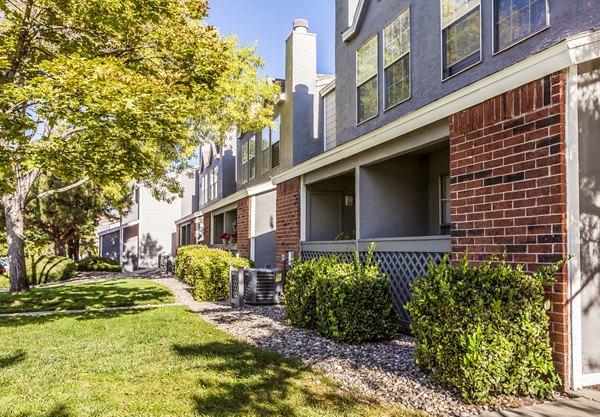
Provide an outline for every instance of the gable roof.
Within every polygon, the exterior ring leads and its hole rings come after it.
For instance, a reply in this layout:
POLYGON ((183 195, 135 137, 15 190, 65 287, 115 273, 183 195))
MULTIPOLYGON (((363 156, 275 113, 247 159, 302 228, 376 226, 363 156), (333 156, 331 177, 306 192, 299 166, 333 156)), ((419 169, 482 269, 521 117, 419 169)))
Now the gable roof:
POLYGON ((342 38, 344 42, 350 41, 358 32, 359 26, 362 22, 369 0, 359 0, 356 9, 351 26, 346 29, 342 34, 342 38))

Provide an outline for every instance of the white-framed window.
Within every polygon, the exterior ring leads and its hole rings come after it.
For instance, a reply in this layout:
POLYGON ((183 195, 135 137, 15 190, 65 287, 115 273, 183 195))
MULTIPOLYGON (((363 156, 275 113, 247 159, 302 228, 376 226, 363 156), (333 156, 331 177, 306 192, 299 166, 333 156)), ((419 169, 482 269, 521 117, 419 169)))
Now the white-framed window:
POLYGON ((271 140, 270 135, 271 129, 267 127, 262 130, 261 136, 261 173, 267 173, 271 168, 271 147, 270 149, 271 144, 271 140))
POLYGON ((188 225, 184 225, 180 226, 180 245, 178 246, 186 246, 191 244, 191 224, 186 224, 188 225))
POLYGON ((200 192, 200 205, 205 205, 208 201, 209 192, 207 184, 207 175, 202 175, 200 182, 201 182, 200 187, 201 187, 200 192))
POLYGON ((481 61, 481 23, 480 0, 441 0, 442 32, 442 58, 443 79, 450 77, 481 61))
POLYGON ((450 192, 451 187, 450 176, 447 174, 440 176, 440 202, 439 206, 440 212, 440 231, 442 235, 449 235, 451 230, 450 198, 451 195, 450 192))
POLYGON ((252 135, 247 141, 242 144, 242 183, 245 183, 255 178, 256 176, 256 136, 252 135))
POLYGON ((271 168, 277 168, 280 164, 280 138, 281 122, 281 118, 279 115, 275 120, 275 127, 271 129, 271 168))
POLYGON ((406 100, 410 97, 410 9, 408 8, 398 16, 384 28, 383 37, 385 108, 386 110, 406 100))
POLYGON ((357 99, 357 124, 362 123, 378 115, 378 35, 376 34, 358 49, 356 53, 356 77, 357 99))
POLYGON ((217 199, 218 195, 218 185, 219 167, 220 166, 216 165, 212 168, 210 175, 210 200, 213 200, 217 199))
POLYGON ((499 52, 541 31, 549 26, 548 0, 494 0, 494 46, 495 52, 499 52))

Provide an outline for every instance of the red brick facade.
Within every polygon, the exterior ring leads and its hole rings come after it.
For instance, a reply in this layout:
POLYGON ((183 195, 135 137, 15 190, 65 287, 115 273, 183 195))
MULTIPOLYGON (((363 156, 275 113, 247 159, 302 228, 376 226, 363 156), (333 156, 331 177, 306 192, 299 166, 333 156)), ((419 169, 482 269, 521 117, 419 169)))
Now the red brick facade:
POLYGON ((238 201, 237 206, 237 249, 240 257, 250 258, 250 215, 249 208, 250 210, 249 198, 245 198, 238 201))
MULTIPOLYGON (((452 243, 452 259, 456 262, 466 251, 473 262, 488 260, 492 254, 506 254, 507 262, 523 264, 528 272, 535 271, 539 266, 551 264, 567 256, 566 219, 565 74, 557 73, 520 87, 456 114, 450 117, 450 152, 452 243)), ((565 269, 557 278, 556 284, 547 290, 547 296, 552 302, 550 316, 555 365, 565 384, 568 384, 568 278, 565 269)))
POLYGON ((278 269, 284 266, 281 261, 282 255, 287 256, 288 252, 292 251, 297 259, 300 255, 300 242, 301 238, 300 233, 300 205, 301 201, 300 196, 300 178, 296 178, 277 185, 276 214, 276 260, 278 269))

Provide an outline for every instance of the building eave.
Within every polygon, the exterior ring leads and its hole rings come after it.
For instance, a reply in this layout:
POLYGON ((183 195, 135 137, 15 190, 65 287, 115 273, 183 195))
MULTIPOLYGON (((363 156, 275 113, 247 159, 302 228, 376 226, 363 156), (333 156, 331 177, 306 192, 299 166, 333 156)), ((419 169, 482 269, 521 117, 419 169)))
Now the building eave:
POLYGON ((474 83, 401 117, 387 124, 341 145, 275 176, 272 180, 274 184, 278 184, 332 164, 394 139, 456 113, 515 88, 576 64, 600 57, 600 31, 595 31, 568 38, 558 44, 474 83))

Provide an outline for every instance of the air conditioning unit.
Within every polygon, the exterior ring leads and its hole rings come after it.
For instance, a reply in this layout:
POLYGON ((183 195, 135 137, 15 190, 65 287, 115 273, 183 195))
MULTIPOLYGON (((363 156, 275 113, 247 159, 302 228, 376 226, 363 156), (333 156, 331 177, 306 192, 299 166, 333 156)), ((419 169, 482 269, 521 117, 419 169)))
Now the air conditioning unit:
POLYGON ((283 271, 280 269, 244 269, 244 301, 249 304, 279 304, 281 299, 281 295, 283 291, 283 271))

